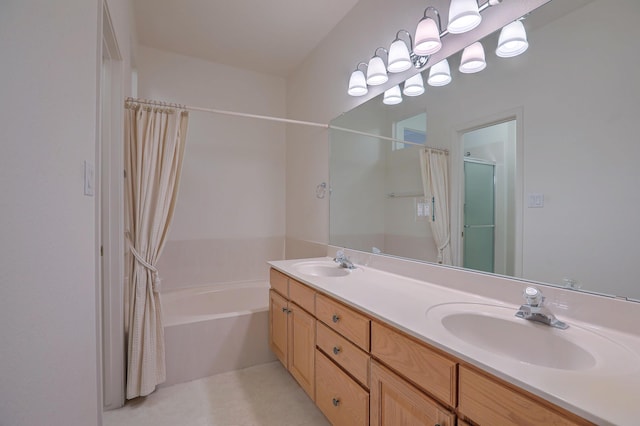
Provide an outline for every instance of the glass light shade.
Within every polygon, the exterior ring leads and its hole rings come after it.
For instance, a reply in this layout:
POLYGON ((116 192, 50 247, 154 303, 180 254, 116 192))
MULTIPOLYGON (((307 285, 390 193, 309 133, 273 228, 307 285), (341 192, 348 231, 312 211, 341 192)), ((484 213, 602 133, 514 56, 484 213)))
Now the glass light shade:
POLYGON ((519 55, 526 51, 528 47, 528 43, 525 29, 523 24, 519 19, 503 27, 500 33, 496 55, 500 57, 507 58, 519 55))
POLYGON ((348 94, 352 96, 362 96, 368 93, 368 90, 364 74, 360 69, 354 71, 351 75, 349 82, 348 90, 348 94))
POLYGON ((402 102, 402 98, 400 89, 401 88, 397 85, 389 89, 384 92, 383 103, 387 105, 394 105, 398 104, 402 102))
POLYGON ((411 67, 412 63, 410 57, 409 51, 407 45, 404 41, 400 39, 396 39, 391 45, 389 50, 387 71, 394 73, 402 72, 407 70, 411 67))
POLYGON ((478 26, 482 19, 479 10, 477 0, 452 0, 450 4, 449 13, 449 17, 447 29, 451 34, 460 34, 471 30, 478 26))
POLYGON ((463 73, 475 73, 481 71, 486 68, 486 64, 484 50, 482 45, 479 41, 469 46, 464 49, 462 54, 460 66, 459 71, 463 73))
POLYGON ((404 83, 403 94, 407 96, 418 96, 424 93, 425 91, 422 73, 418 73, 408 79, 404 83))
POLYGON ((446 85, 450 83, 452 79, 449 64, 447 58, 433 65, 430 69, 429 76, 427 81, 429 85, 437 87, 446 85))
POLYGON ((434 19, 426 17, 422 19, 418 24, 415 34, 415 42, 414 53, 422 56, 434 54, 440 50, 442 46, 438 27, 434 19))
POLYGON ((366 80, 367 84, 374 86, 383 84, 388 81, 388 77, 384 63, 382 59, 378 56, 374 56, 369 62, 367 70, 367 76, 366 80))

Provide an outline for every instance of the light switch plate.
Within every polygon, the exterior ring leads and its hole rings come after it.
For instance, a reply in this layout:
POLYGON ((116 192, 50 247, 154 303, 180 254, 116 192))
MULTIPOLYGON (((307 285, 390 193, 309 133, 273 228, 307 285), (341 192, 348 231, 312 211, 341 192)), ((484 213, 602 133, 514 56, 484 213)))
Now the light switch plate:
POLYGON ((540 208, 544 207, 544 195, 539 193, 529 193, 528 196, 528 207, 531 208, 540 208))
POLYGON ((84 195, 89 196, 94 196, 95 174, 95 170, 93 164, 85 160, 84 163, 84 195))

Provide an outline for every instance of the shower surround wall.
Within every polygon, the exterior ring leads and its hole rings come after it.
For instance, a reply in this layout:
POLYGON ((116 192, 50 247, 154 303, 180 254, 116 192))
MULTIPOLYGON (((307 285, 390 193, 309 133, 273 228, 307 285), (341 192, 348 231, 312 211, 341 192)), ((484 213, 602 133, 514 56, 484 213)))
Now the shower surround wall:
MULTIPOLYGON (((163 291, 214 283, 261 280, 268 280, 267 260, 283 259, 285 226, 285 126, 278 123, 200 112, 191 112, 178 202, 167 243, 159 262, 163 291)), ((272 116, 285 117, 285 79, 141 46, 137 56, 139 97, 209 108, 272 116)))

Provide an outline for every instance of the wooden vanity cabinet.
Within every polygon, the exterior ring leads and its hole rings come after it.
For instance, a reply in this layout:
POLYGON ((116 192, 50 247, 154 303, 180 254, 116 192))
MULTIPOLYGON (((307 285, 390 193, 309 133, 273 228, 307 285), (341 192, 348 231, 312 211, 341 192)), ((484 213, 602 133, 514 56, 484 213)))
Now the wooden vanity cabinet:
POLYGON ((315 320, 313 314, 315 291, 276 271, 271 270, 272 288, 269 293, 270 297, 269 312, 269 343, 272 351, 310 397, 315 400, 315 320), (301 306, 311 309, 311 313, 307 312, 301 306))
POLYGON ((334 426, 384 425, 391 426, 415 425, 436 426, 532 425, 581 426, 594 425, 572 413, 485 372, 391 326, 376 320, 277 271, 271 269, 269 336, 271 349, 334 426))

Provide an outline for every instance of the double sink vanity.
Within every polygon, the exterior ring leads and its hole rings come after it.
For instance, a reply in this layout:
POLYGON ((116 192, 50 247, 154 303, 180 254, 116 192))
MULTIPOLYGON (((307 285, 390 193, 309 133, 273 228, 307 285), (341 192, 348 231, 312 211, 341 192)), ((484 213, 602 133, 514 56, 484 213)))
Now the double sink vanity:
POLYGON ((271 349, 333 425, 543 425, 634 425, 640 420, 640 336, 629 331, 629 323, 616 327, 614 322, 583 321, 598 315, 585 316, 580 305, 605 306, 609 310, 601 315, 612 315, 612 311, 639 312, 632 302, 614 300, 536 285, 528 287, 551 295, 548 309, 569 326, 564 329, 517 317, 516 313, 532 301, 522 297, 524 283, 499 283, 491 289, 485 276, 468 272, 450 272, 477 284, 461 288, 439 282, 438 266, 407 263, 413 274, 392 273, 371 255, 365 262, 355 262, 354 269, 344 268, 330 257, 271 262, 271 280, 269 333, 271 349), (500 288, 508 289, 502 298, 500 288))

